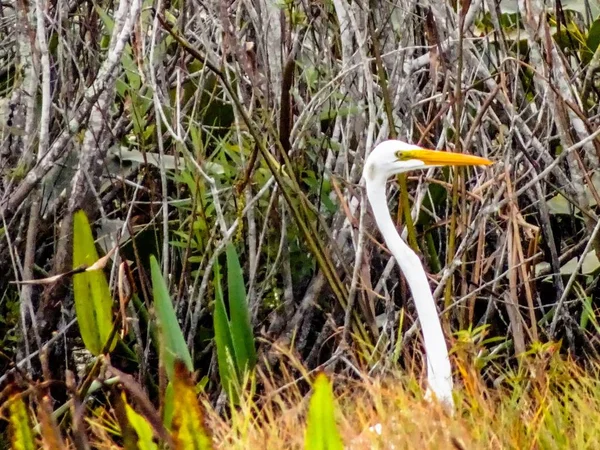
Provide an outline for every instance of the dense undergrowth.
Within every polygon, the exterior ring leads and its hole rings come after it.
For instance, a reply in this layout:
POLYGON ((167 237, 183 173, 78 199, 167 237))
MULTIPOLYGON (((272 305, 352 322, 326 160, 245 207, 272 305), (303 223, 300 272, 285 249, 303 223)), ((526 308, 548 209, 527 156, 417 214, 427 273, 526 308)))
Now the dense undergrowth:
MULTIPOLYGON (((450 415, 440 404, 424 401, 419 381, 405 371, 391 370, 378 377, 358 369, 352 377, 333 375, 333 397, 325 380, 310 391, 310 383, 318 378, 317 373, 308 371, 287 351, 282 352, 290 371, 281 376, 261 369, 246 384, 260 389, 245 389, 231 409, 215 408, 205 395, 198 395, 183 365, 179 366, 177 397, 170 433, 162 426, 158 405, 150 404, 139 384, 121 374, 123 383, 115 383, 108 377, 104 387, 96 386, 85 406, 71 404, 66 413, 51 415, 48 398, 39 394, 46 389, 40 384, 11 397, 6 404, 7 412, 17 398, 30 399, 29 422, 22 426, 30 432, 32 441, 51 449, 74 448, 121 448, 151 449, 166 444, 179 448, 218 448, 395 449, 420 447, 435 449, 563 448, 592 449, 600 445, 600 433, 597 426, 600 415, 600 382, 597 364, 584 369, 560 357, 556 346, 544 346, 522 358, 515 369, 498 368, 498 377, 491 386, 470 364, 455 358, 460 387, 455 391, 456 411, 450 415), (61 436, 58 424, 72 423, 69 434, 61 436)), ((14 448, 35 448, 14 442, 14 448)), ((114 375, 108 363, 106 374, 114 375)), ((14 411, 10 420, 18 421, 14 411)))
MULTIPOLYGON (((155 443, 185 448, 212 445, 223 448, 288 448, 331 439, 329 448, 339 448, 336 438, 311 428, 310 423, 322 423, 352 448, 596 448, 598 437, 598 282, 600 247, 600 148, 599 129, 600 9, 594 0, 419 2, 280 1, 36 1, 0 4, 0 399, 2 403, 0 429, 7 446, 61 448, 154 448, 155 443), (452 417, 422 399, 422 347, 412 299, 372 220, 361 179, 364 160, 377 142, 394 137, 428 147, 477 154, 495 161, 491 168, 434 169, 390 182, 389 206, 408 243, 422 256, 453 354, 458 409, 452 417), (316 372, 328 374, 336 400, 335 419, 308 413, 316 372)), ((314 403, 329 411, 328 389, 314 403)))

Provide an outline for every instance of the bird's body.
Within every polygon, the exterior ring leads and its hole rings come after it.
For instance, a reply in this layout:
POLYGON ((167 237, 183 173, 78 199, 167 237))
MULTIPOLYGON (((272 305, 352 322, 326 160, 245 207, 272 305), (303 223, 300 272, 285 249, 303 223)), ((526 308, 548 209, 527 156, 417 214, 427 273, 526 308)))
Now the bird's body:
POLYGON ((412 170, 447 165, 458 165, 491 164, 489 160, 473 156, 454 153, 428 150, 396 140, 389 140, 381 143, 373 149, 366 161, 363 174, 366 183, 367 195, 377 223, 386 244, 398 263, 407 281, 413 297, 423 333, 427 367, 427 398, 433 393, 438 401, 453 409, 452 391, 453 387, 452 374, 447 345, 443 333, 437 310, 424 269, 418 256, 401 238, 397 231, 387 206, 386 183, 390 176, 412 170))

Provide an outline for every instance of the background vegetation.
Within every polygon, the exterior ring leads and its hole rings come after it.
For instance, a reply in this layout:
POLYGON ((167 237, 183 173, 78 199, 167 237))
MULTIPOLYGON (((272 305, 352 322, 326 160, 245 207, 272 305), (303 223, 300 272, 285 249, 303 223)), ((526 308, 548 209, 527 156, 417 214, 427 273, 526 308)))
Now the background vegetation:
MULTIPOLYGON (((306 441, 322 441, 305 412, 316 369, 330 374, 342 413, 335 413, 345 446, 395 448, 421 441, 432 448, 595 446, 600 394, 597 383, 600 223, 599 125, 600 7, 595 0, 554 1, 371 2, 327 1, 34 1, 0 3, 0 173, 0 350, 2 417, 12 417, 12 443, 32 441, 47 446, 153 448, 152 435, 177 448, 202 448, 211 442, 199 424, 207 421, 215 446, 302 446, 304 422, 309 424, 306 441), (423 371, 420 335, 409 291, 381 239, 370 214, 360 176, 365 158, 378 141, 393 137, 432 148, 477 154, 496 161, 489 169, 431 170, 402 177, 390 185, 389 204, 408 242, 422 254, 453 351, 459 409, 454 418, 422 402, 419 386, 423 371), (191 425, 178 411, 196 411, 191 425), (29 435, 29 421, 39 422, 29 435)), ((339 439, 328 437, 329 448, 338 448, 339 439)), ((330 402, 327 390, 316 401, 330 402)))

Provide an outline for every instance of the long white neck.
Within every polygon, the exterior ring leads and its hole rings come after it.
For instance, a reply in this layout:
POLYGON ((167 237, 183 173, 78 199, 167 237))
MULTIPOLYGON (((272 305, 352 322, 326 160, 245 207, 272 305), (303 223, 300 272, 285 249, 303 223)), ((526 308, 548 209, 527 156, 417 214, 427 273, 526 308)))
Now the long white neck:
POLYGON ((427 365, 427 375, 428 387, 435 395, 439 401, 453 409, 452 390, 453 386, 452 375, 447 346, 445 341, 436 307, 424 269, 418 256, 401 238, 397 231, 388 209, 385 186, 387 178, 380 176, 367 179, 366 188, 368 197, 379 229, 389 249, 394 256, 407 281, 413 296, 423 333, 427 365))

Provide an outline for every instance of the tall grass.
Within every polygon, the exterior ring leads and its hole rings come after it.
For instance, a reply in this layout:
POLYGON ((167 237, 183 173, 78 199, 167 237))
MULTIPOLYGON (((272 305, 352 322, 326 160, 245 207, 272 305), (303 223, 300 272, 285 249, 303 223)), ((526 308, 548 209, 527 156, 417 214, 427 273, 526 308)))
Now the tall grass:
MULTIPOLYGON (((453 416, 447 415, 441 406, 429 403, 422 399, 415 379, 398 371, 383 377, 372 377, 362 374, 359 378, 333 377, 334 390, 337 401, 336 416, 338 426, 345 448, 364 449, 392 449, 413 448, 430 449, 463 448, 467 449, 530 448, 597 448, 600 443, 600 382, 596 365, 587 374, 573 362, 552 355, 547 361, 534 356, 521 363, 520 369, 504 371, 496 386, 490 386, 477 377, 471 379, 467 388, 459 389, 456 394, 457 408, 453 416)), ((209 412, 209 423, 217 443, 224 448, 302 448, 308 400, 301 383, 282 379, 282 384, 267 391, 258 399, 234 413, 231 421, 225 421, 213 412, 209 412), (247 421, 246 410, 256 411, 251 421, 247 421)))
POLYGON ((133 0, 64 3, 38 0, 0 7, 0 139, 0 218, 0 405, 15 447, 154 448, 153 433, 159 445, 193 445, 226 448, 303 448, 315 422, 338 431, 345 448, 595 448, 597 432, 598 283, 600 246, 598 163, 600 18, 598 1, 454 2, 360 2, 347 0, 206 2, 140 2, 133 0), (364 161, 375 144, 391 136, 428 147, 479 154, 497 162, 490 170, 419 172, 389 185, 389 205, 412 246, 420 250, 443 317, 446 336, 453 344, 457 411, 452 417, 422 399, 422 356, 411 296, 375 228, 360 179, 364 161), (329 376, 332 392, 314 389, 317 372, 329 376), (101 243, 115 251, 92 270, 101 243), (308 411, 334 397, 326 416, 308 411), (177 359, 185 363, 184 384, 177 374, 177 359), (191 410, 193 421, 180 415, 191 410))
MULTIPOLYGON (((520 361, 515 368, 504 368, 493 385, 486 383, 473 367, 465 366, 456 361, 462 375, 455 394, 456 412, 449 416, 441 405, 424 401, 416 376, 400 370, 389 371, 385 376, 370 376, 361 370, 352 377, 330 375, 333 391, 333 404, 326 377, 310 373, 290 356, 287 375, 275 377, 270 371, 259 370, 255 381, 260 388, 258 395, 241 395, 237 406, 224 415, 215 409, 204 395, 195 400, 193 385, 187 378, 184 364, 179 364, 176 416, 179 421, 173 432, 174 443, 184 439, 202 439, 203 448, 210 446, 226 449, 273 448, 339 448, 335 442, 339 438, 347 449, 393 449, 410 448, 431 449, 497 449, 501 448, 534 449, 568 448, 573 449, 600 448, 600 370, 596 364, 584 370, 574 362, 560 357, 557 352, 531 354, 520 361), (311 381, 316 378, 315 391, 311 390, 311 381)), ((89 403, 80 412, 86 423, 85 434, 93 448, 121 448, 121 434, 115 410, 110 403, 100 406, 89 403)), ((136 399, 136 395, 130 394, 134 401, 127 404, 128 416, 135 418, 135 430, 144 429, 143 439, 148 442, 149 425, 134 409, 146 417, 151 417, 136 399)), ((20 405, 20 413, 13 416, 12 434, 13 444, 29 436, 25 431, 25 409, 20 405)), ((13 409, 17 398, 30 399, 31 407, 35 402, 33 397, 23 392, 16 396, 12 394, 8 406, 13 409)), ((37 420, 45 418, 40 407, 37 420)), ((125 390, 130 390, 131 386, 127 380, 125 390)))

